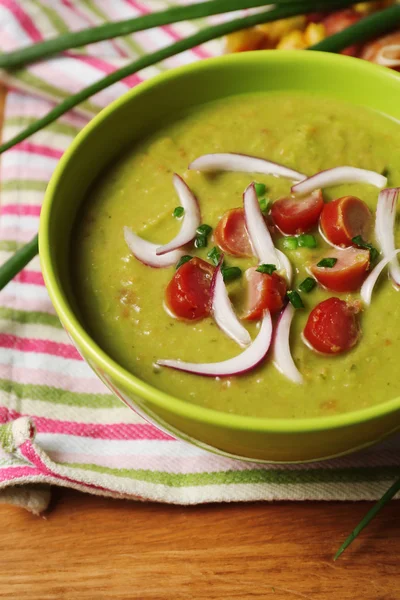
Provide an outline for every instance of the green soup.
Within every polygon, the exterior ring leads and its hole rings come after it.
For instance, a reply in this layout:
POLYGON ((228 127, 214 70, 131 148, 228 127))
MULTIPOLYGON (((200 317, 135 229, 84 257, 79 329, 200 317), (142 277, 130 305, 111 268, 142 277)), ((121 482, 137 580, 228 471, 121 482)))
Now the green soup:
MULTIPOLYGON (((400 349, 400 307, 398 294, 384 273, 375 289, 371 305, 361 316, 362 338, 354 349, 340 356, 317 355, 302 342, 301 333, 311 310, 318 302, 329 297, 356 298, 358 294, 338 294, 320 288, 302 296, 306 309, 296 311, 291 330, 291 349, 296 364, 304 378, 304 385, 293 384, 277 371, 269 359, 249 374, 226 378, 208 378, 153 366, 158 358, 172 358, 195 362, 215 362, 235 356, 243 351, 220 330, 211 318, 192 323, 179 321, 168 315, 163 306, 165 288, 175 272, 174 267, 155 269, 141 264, 129 251, 123 238, 123 226, 129 226, 136 233, 153 242, 165 243, 176 235, 181 223, 171 215, 178 202, 172 183, 172 173, 180 174, 199 199, 203 222, 215 227, 226 210, 242 205, 242 192, 253 179, 265 184, 272 201, 289 193, 291 182, 275 177, 236 173, 204 174, 187 170, 188 164, 202 154, 214 152, 237 152, 266 158, 310 175, 321 170, 341 165, 351 165, 380 172, 387 171, 391 187, 400 186, 400 126, 382 115, 335 101, 300 94, 272 93, 241 96, 209 104, 183 115, 130 149, 96 182, 77 221, 74 238, 72 268, 77 298, 83 319, 97 342, 116 361, 136 376, 162 390, 189 402, 231 413, 263 417, 296 418, 329 415, 363 408, 400 396, 400 379, 397 372, 400 349)), ((294 268, 293 289, 307 276, 306 267, 327 251, 327 246, 316 233, 318 248, 283 250, 283 237, 276 244, 290 259, 294 268)), ((325 202, 348 194, 360 197, 375 212, 378 190, 368 185, 348 184, 324 190, 325 202)), ((240 313, 244 298, 244 278, 226 284, 235 309, 240 313)), ((227 256, 229 264, 243 269, 256 264, 256 259, 236 259, 227 256)), ((188 251, 205 259, 213 244, 211 239, 207 248, 188 251)), ((256 323, 245 324, 253 339, 257 333, 256 323)))

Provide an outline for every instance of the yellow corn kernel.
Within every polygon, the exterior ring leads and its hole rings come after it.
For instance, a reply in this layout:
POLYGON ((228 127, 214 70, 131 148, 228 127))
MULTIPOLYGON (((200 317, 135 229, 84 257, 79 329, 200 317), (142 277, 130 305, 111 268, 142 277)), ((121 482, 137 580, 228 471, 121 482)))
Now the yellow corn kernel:
POLYGON ((373 12, 384 8, 394 4, 394 0, 380 0, 382 1, 368 2, 361 2, 355 5, 355 10, 363 15, 367 15, 373 12))
POLYGON ((258 25, 256 28, 264 34, 268 39, 271 47, 275 47, 282 38, 287 34, 295 30, 300 30, 304 28, 306 23, 306 17, 302 15, 280 20, 273 22, 258 25))
POLYGON ((237 32, 230 34, 225 38, 225 48, 227 52, 232 53, 259 49, 263 44, 265 37, 263 33, 255 28, 251 28, 249 29, 241 30, 237 32))
POLYGON ((278 49, 287 49, 285 50, 294 49, 305 49, 306 45, 303 34, 303 32, 297 30, 291 32, 282 38, 276 47, 278 49))
POLYGON ((324 25, 321 23, 310 23, 305 30, 304 35, 305 44, 307 47, 316 44, 321 41, 326 37, 326 31, 324 25))

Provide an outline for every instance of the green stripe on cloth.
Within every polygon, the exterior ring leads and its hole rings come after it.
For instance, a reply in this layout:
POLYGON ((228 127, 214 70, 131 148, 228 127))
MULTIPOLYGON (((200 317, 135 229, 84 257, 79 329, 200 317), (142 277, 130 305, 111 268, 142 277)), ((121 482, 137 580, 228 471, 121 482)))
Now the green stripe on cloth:
MULTIPOLYGON (((55 31, 59 34, 65 34, 70 32, 69 28, 66 25, 57 12, 49 6, 43 3, 39 0, 30 0, 33 5, 35 6, 45 14, 47 18, 53 27, 55 31)), ((54 34, 51 36, 54 37, 54 34)))
POLYGON ((11 394, 22 400, 27 399, 38 400, 51 403, 96 409, 121 408, 121 402, 112 395, 70 392, 62 389, 43 385, 23 384, 6 379, 0 379, 0 391, 11 394))
MULTIPOLYGON (((7 252, 14 252, 23 246, 24 246, 24 244, 13 241, 7 240, 1 240, 0 243, 0 251, 7 252)), ((4 189, 3 187, 2 185, 2 189, 4 189)))
POLYGON ((48 313, 31 311, 30 312, 26 311, 18 310, 0 306, 0 319, 7 319, 22 324, 35 324, 46 325, 61 329, 63 328, 57 316, 48 313))
POLYGON ((283 470, 254 469, 242 471, 236 471, 178 474, 138 469, 119 469, 104 467, 93 464, 60 463, 71 468, 77 468, 120 477, 126 477, 155 484, 162 484, 173 487, 238 484, 280 484, 284 485, 295 484, 326 483, 358 483, 366 481, 381 481, 392 480, 400 475, 400 467, 391 467, 332 469, 283 470))
MULTIPOLYGON (((67 124, 60 122, 54 122, 46 127, 46 131, 68 136, 75 137, 80 130, 80 128, 67 124)), ((10 117, 6 119, 6 127, 9 126, 21 127, 21 129, 29 126, 36 122, 37 119, 33 117, 26 117, 23 116, 19 117, 10 117)))
POLYGON ((43 181, 31 180, 27 180, 13 179, 11 180, 7 180, 2 182, 1 187, 2 191, 15 191, 19 190, 25 192, 34 191, 45 192, 48 184, 48 182, 43 181))
POLYGON ((7 452, 14 452, 14 443, 12 430, 12 426, 11 422, 6 424, 0 425, 0 446, 7 452))

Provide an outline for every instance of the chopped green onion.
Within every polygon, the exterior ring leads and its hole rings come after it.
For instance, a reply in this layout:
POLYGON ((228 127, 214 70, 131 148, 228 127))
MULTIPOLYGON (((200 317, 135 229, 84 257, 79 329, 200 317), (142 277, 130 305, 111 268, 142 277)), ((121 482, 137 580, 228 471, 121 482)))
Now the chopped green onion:
POLYGON ((212 231, 212 227, 207 224, 202 224, 197 228, 196 233, 197 233, 194 244, 196 248, 199 248, 206 247, 208 242, 208 236, 211 232, 212 231))
POLYGON ((222 273, 224 282, 229 281, 231 281, 238 278, 242 276, 242 270, 238 267, 228 267, 222 269, 222 273))
POLYGON ((292 290, 287 292, 288 299, 295 309, 305 308, 302 300, 300 296, 297 291, 292 290))
POLYGON ((285 237, 283 241, 283 247, 286 249, 290 250, 294 250, 298 248, 298 240, 296 237, 292 236, 287 236, 289 237, 285 237))
POLYGON ((299 247, 316 248, 317 244, 316 237, 315 239, 314 235, 308 234, 300 234, 297 239, 299 247))
POLYGON ((277 270, 277 267, 275 265, 271 264, 260 264, 256 270, 258 272, 265 273, 270 275, 274 274, 272 273, 277 270))
POLYGON ((207 254, 207 256, 216 267, 219 263, 221 255, 220 249, 214 246, 207 254))
POLYGON ((212 229, 212 227, 207 224, 201 224, 196 230, 196 232, 198 235, 202 235, 207 236, 211 233, 212 229))
POLYGON ((174 209, 173 214, 173 215, 175 218, 179 218, 183 216, 184 212, 184 208, 182 206, 178 206, 174 209))
POLYGON ((183 255, 179 260, 176 265, 176 270, 177 270, 184 264, 189 261, 193 258, 191 255, 183 255))
POLYGON ((255 182, 254 185, 257 196, 260 197, 264 195, 267 189, 265 184, 257 182, 255 182))
POLYGON ((373 262, 378 258, 379 254, 378 250, 371 244, 364 241, 362 237, 362 236, 359 235, 352 238, 352 242, 357 246, 364 249, 368 249, 370 253, 370 261, 373 262))
POLYGON ((336 263, 338 259, 333 257, 327 257, 329 258, 325 258, 318 262, 316 266, 318 267, 327 268, 333 268, 336 263))
POLYGON ((307 277, 307 278, 301 282, 298 289, 302 292, 308 293, 312 291, 315 287, 317 283, 315 279, 311 277, 307 277))
POLYGON ((271 200, 264 197, 264 198, 259 199, 259 202, 260 208, 263 214, 266 214, 269 210, 272 204, 272 202, 271 200))

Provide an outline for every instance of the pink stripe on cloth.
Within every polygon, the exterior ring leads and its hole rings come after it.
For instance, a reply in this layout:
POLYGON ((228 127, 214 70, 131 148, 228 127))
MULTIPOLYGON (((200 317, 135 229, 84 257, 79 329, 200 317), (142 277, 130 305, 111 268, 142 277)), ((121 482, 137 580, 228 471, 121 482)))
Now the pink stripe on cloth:
MULTIPOLYGON (((49 181, 56 166, 56 163, 53 166, 37 167, 32 164, 27 164, 21 162, 21 164, 8 166, 6 165, 2 166, 1 171, 2 181, 18 180, 20 179, 25 180, 29 180, 47 182, 49 181)), ((24 242, 24 239, 20 240, 24 242)))
POLYGON ((15 280, 21 283, 25 283, 30 284, 43 286, 45 285, 41 271, 34 271, 25 269, 16 275, 15 280))
POLYGON ((26 367, 18 367, 14 365, 0 364, 0 379, 12 379, 13 382, 34 385, 44 385, 76 393, 85 393, 107 395, 112 395, 104 384, 93 374, 93 378, 85 377, 79 377, 68 375, 62 373, 26 367))
POLYGON ((43 353, 81 361, 83 360, 82 358, 74 346, 70 345, 46 340, 23 338, 8 334, 0 333, 0 347, 29 352, 43 353))
POLYGON ((14 467, 10 467, 3 469, 0 468, 0 481, 11 481, 17 478, 23 478, 31 476, 39 475, 40 473, 36 467, 28 467, 16 466, 14 467))
POLYGON ((43 156, 57 159, 57 160, 61 158, 64 152, 60 150, 50 147, 33 143, 27 140, 21 142, 9 150, 9 152, 22 151, 29 153, 36 154, 43 156))
POLYGON ((36 42, 42 41, 42 36, 40 32, 34 23, 31 18, 21 7, 18 3, 13 0, 2 0, 1 4, 11 12, 18 22, 21 27, 32 40, 36 42))
MULTIPOLYGON (((118 68, 114 66, 109 62, 98 57, 88 55, 84 55, 76 54, 72 52, 67 52, 68 56, 91 66, 106 74, 111 74, 118 68)), ((129 87, 134 87, 144 81, 138 74, 133 74, 122 79, 121 82, 126 84, 129 87)))
POLYGON ((155 426, 148 424, 128 424, 122 423, 110 425, 96 424, 90 424, 55 420, 42 417, 33 417, 38 432, 43 433, 62 434, 80 437, 85 437, 108 440, 155 440, 176 441, 173 437, 159 430, 155 426))
POLYGON ((35 216, 40 217, 41 207, 40 205, 9 204, 5 204, 0 207, 1 214, 29 216, 35 216))
MULTIPOLYGON (((46 99, 29 95, 14 87, 8 87, 7 102, 7 118, 12 117, 27 117, 38 118, 43 116, 49 112, 54 107, 54 103, 46 99)), ((89 119, 70 111, 59 119, 59 123, 64 123, 76 128, 78 130, 84 127, 87 123, 89 119)))
POLYGON ((6 241, 11 241, 19 243, 27 243, 32 239, 33 235, 33 230, 25 230, 17 228, 11 228, 5 227, 1 229, 1 240, 6 241))

